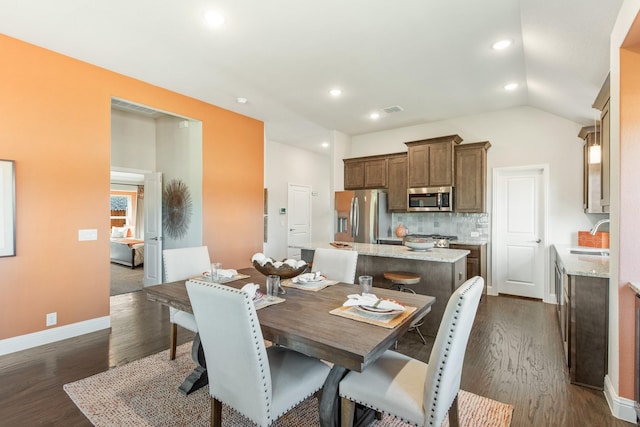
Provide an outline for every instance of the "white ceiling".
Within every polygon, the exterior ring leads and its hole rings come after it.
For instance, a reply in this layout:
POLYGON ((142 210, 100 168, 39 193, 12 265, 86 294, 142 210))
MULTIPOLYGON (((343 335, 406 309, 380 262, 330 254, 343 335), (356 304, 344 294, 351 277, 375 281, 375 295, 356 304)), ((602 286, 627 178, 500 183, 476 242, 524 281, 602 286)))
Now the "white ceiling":
POLYGON ((0 0, 0 32, 5 34, 126 75, 265 121, 266 138, 318 150, 321 142, 329 140, 332 130, 354 135, 528 104, 582 124, 592 123, 596 115, 591 105, 609 71, 609 36, 622 0, 326 0, 319 2, 295 0, 182 0, 178 1, 126 0, 91 1, 81 0, 0 0), (209 10, 221 11, 227 20, 223 28, 213 29, 205 24, 204 15, 209 10), (398 104, 405 111, 383 115, 376 121, 368 120, 368 114, 398 104), (501 38, 513 39, 514 45, 505 51, 493 51, 490 44, 501 38), (341 87, 344 95, 336 100, 327 93, 332 87, 341 87), (513 92, 505 92, 503 85, 515 81, 521 86, 513 92), (248 104, 240 105, 235 100, 240 96, 248 98, 248 104))

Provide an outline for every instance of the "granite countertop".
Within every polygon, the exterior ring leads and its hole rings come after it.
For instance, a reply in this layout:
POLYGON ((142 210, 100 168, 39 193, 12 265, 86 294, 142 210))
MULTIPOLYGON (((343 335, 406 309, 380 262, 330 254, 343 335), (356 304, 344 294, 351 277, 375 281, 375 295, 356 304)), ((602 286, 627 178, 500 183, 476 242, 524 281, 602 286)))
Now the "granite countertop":
MULTIPOLYGON (((408 247, 399 245, 371 244, 361 243, 348 243, 352 247, 340 250, 355 250, 361 255, 386 257, 440 262, 453 263, 463 258, 471 252, 467 250, 461 250, 441 248, 432 248, 423 252, 410 250, 408 247)), ((328 242, 313 242, 305 244, 290 245, 291 248, 314 250, 317 248, 327 248, 336 249, 328 242)))
POLYGON ((587 276, 594 277, 609 278, 609 256, 604 256, 580 254, 574 254, 570 253, 570 249, 589 250, 599 250, 596 248, 581 247, 573 245, 554 244, 557 253, 561 260, 567 274, 572 275, 587 276))
MULTIPOLYGON (((454 244, 477 245, 487 245, 488 243, 487 239, 473 238, 459 238, 455 240, 453 240, 449 243, 454 244)), ((389 237, 381 237, 380 240, 389 241, 393 241, 402 242, 404 238, 393 236, 389 237)))

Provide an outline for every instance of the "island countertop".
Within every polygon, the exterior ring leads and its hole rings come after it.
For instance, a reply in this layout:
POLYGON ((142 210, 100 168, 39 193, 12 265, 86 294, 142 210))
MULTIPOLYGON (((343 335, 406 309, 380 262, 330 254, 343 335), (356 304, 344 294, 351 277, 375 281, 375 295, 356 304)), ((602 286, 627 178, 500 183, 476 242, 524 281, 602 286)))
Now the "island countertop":
MULTIPOLYGON (((432 248, 425 251, 414 251, 405 246, 397 245, 374 244, 345 242, 340 242, 350 245, 350 248, 339 248, 342 250, 353 250, 358 252, 358 254, 363 255, 406 259, 450 263, 454 263, 468 255, 470 251, 466 250, 439 248, 432 248)), ((324 248, 337 249, 328 242, 312 242, 308 243, 288 246, 292 248, 310 250, 314 250, 318 248, 324 248)))

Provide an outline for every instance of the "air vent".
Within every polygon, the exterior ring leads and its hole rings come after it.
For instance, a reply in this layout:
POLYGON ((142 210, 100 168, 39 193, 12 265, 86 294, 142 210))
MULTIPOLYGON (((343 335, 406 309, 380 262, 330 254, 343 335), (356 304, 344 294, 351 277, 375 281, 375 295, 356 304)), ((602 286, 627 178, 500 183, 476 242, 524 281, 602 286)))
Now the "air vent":
POLYGON ((159 111, 139 105, 116 99, 112 99, 112 103, 110 104, 114 107, 124 110, 132 111, 151 116, 157 115, 159 111))
POLYGON ((404 111, 404 109, 398 105, 393 106, 387 107, 383 109, 387 114, 400 112, 403 111, 404 111))

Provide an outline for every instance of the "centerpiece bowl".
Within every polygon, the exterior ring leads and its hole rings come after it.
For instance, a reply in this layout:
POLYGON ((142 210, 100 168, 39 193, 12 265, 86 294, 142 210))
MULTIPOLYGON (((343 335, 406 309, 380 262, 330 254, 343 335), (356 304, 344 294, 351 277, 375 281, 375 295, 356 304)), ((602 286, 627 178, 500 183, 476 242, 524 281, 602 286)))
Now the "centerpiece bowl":
POLYGON ((306 262, 304 264, 298 263, 294 260, 288 260, 286 259, 281 262, 275 262, 268 259, 264 263, 259 262, 264 260, 255 259, 255 255, 251 262, 255 269, 264 275, 276 275, 283 279, 287 279, 295 277, 301 274, 307 270, 308 266, 306 262))

